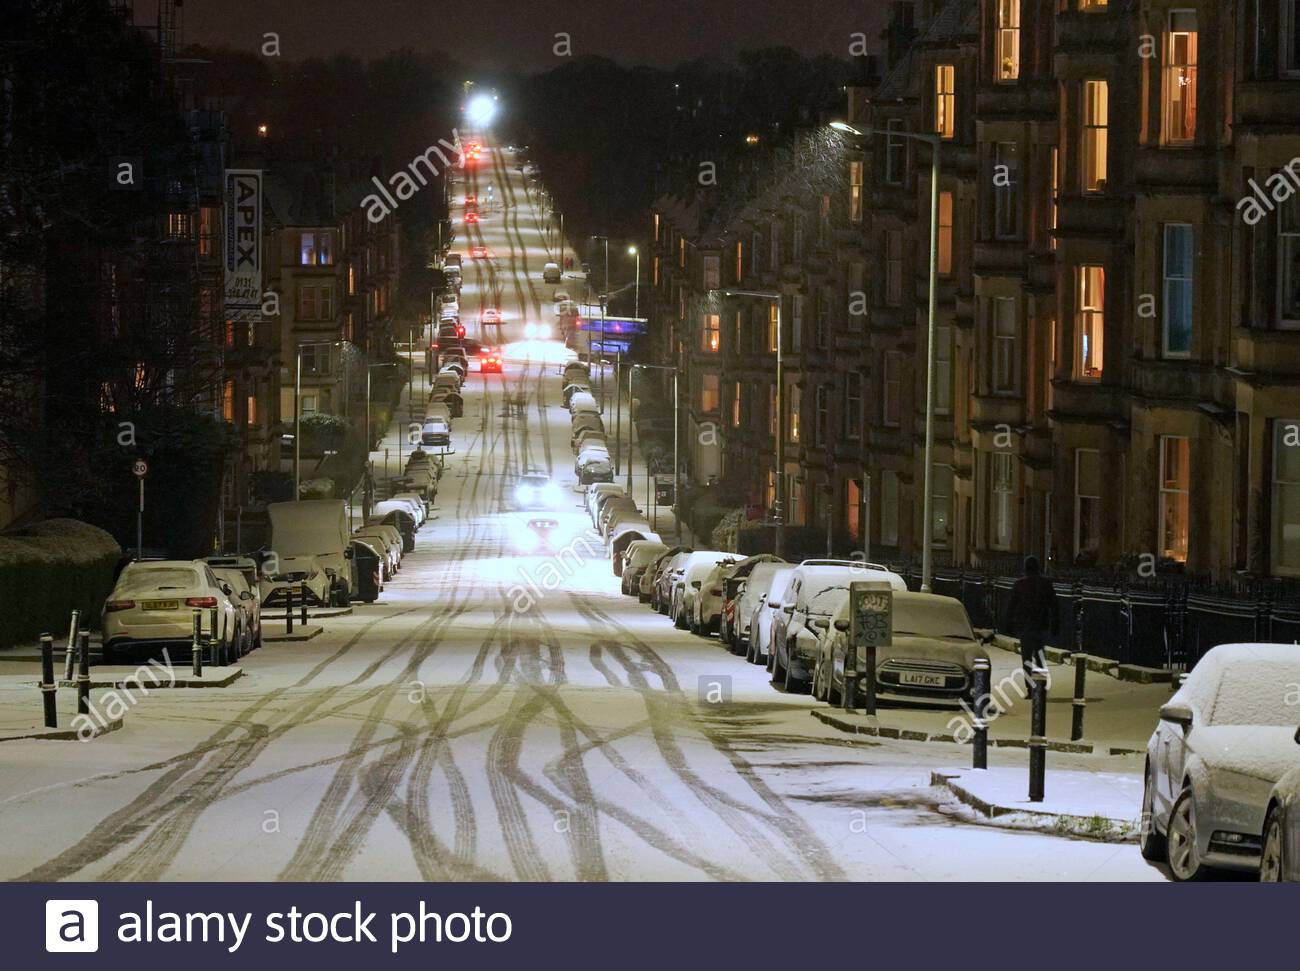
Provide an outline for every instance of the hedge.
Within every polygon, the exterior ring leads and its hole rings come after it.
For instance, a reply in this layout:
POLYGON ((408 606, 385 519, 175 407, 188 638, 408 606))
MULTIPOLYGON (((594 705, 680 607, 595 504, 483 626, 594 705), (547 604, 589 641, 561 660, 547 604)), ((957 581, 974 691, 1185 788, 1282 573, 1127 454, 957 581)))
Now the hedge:
POLYGON ((123 552, 108 532, 76 520, 55 518, 0 537, 0 648, 33 641, 43 632, 52 633, 58 643, 65 639, 72 609, 79 609, 92 626, 97 624, 102 604, 113 588, 115 568, 123 552))

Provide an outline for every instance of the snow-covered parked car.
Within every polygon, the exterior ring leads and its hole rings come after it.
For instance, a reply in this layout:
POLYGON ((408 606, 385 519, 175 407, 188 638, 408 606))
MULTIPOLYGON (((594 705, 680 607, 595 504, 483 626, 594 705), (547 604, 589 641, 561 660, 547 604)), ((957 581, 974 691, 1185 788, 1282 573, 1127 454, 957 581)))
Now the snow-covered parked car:
MULTIPOLYGON (((876 661, 877 696, 892 701, 958 702, 970 698, 973 690, 975 661, 988 658, 987 650, 974 632, 964 606, 958 599, 934 594, 894 590, 893 596, 891 646, 878 650, 876 661)), ((813 670, 813 697, 836 704, 842 695, 850 623, 849 598, 843 598, 833 619, 817 618, 813 625, 823 632, 818 641, 817 660, 813 670)), ((863 674, 860 660, 856 668, 860 698, 863 674)))
POLYGON ((829 622, 848 599, 850 584, 859 581, 888 582, 895 592, 907 592, 906 584, 902 577, 882 566, 858 561, 806 560, 799 564, 790 578, 780 609, 784 617, 774 616, 772 621, 773 681, 781 680, 788 691, 806 689, 809 684, 817 661, 819 636, 826 626, 814 627, 814 621, 829 622))
MULTIPOLYGON (((1271 793, 1263 831, 1260 876, 1261 882, 1300 882, 1300 766, 1290 771, 1280 780, 1271 793)), ((1294 739, 1300 747, 1300 730, 1294 739)))
POLYGON ((192 643, 194 611, 199 611, 202 633, 213 635, 212 610, 217 612, 216 629, 217 655, 229 657, 237 644, 238 615, 227 588, 206 563, 196 560, 143 560, 126 564, 104 604, 101 625, 103 641, 102 656, 105 664, 113 663, 119 655, 137 648, 173 648, 187 653, 192 643))
POLYGON ((258 582, 262 604, 264 608, 284 607, 291 594, 295 608, 306 598, 307 603, 314 606, 327 606, 332 602, 332 580, 319 559, 311 555, 269 557, 263 568, 265 572, 258 582))
POLYGON ((684 564, 682 575, 675 582, 670 594, 671 618, 678 629, 692 629, 694 603, 705 578, 718 563, 725 560, 735 562, 736 556, 723 551, 696 550, 692 553, 684 564))
POLYGON ((1245 643, 1221 645, 1209 651, 1163 707, 1147 748, 1140 847, 1145 859, 1167 861, 1174 879, 1182 881, 1204 878, 1216 868, 1259 871, 1266 821, 1276 785, 1300 766, 1300 744, 1296 744, 1300 710, 1287 688, 1300 683, 1300 649, 1294 645, 1245 643))
POLYGON ((781 566, 768 577, 767 587, 760 595, 755 603, 749 626, 750 635, 750 652, 755 663, 766 663, 770 671, 771 665, 771 639, 775 617, 779 614, 782 606, 782 596, 796 567, 792 564, 781 566))

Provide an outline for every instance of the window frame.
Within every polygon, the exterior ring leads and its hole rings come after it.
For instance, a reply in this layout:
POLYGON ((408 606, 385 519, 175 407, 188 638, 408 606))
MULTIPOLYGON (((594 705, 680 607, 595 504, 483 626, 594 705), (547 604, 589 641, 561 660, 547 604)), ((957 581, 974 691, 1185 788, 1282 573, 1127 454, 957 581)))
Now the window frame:
POLYGON ((990 549, 1004 552, 1013 549, 1015 538, 1014 506, 1015 488, 1015 470, 1014 453, 1007 451, 989 453, 989 487, 990 499, 988 541, 990 549))
MULTIPOLYGON (((1283 507, 1281 489, 1294 490, 1300 496, 1300 465, 1296 470, 1294 479, 1282 477, 1284 472, 1280 457, 1289 452, 1296 451, 1300 446, 1288 445, 1282 440, 1289 429, 1296 429, 1292 434, 1300 435, 1300 418, 1291 419, 1277 418, 1273 420, 1272 447, 1272 458, 1270 474, 1270 513, 1269 534, 1271 539, 1269 560, 1270 574, 1276 576, 1300 576, 1300 549, 1294 565, 1283 562, 1282 553, 1285 547, 1282 534, 1288 523, 1279 515, 1283 507)), ((1293 503, 1297 513, 1296 526, 1300 528, 1300 497, 1293 503)))
POLYGON ((1105 368, 1105 345, 1106 277, 1104 265, 1084 263, 1076 266, 1075 311, 1075 348, 1073 369, 1075 380, 1079 382, 1098 382, 1102 380, 1105 368), (1090 306, 1085 303, 1089 287, 1089 273, 1092 269, 1100 272, 1100 306, 1090 306), (1085 364, 1089 357, 1088 349, 1099 344, 1101 350, 1095 355, 1100 363, 1095 369, 1088 369, 1085 364), (1096 320, 1096 333, 1101 336, 1101 341, 1093 340, 1085 346, 1085 336, 1094 337, 1089 325, 1096 320))
POLYGON ((991 386, 993 393, 999 395, 1014 395, 1018 390, 1018 348, 1019 326, 1018 301, 1013 297, 991 297, 990 302, 990 328, 991 350, 990 368, 991 386))
POLYGON ((1191 357, 1193 331, 1195 318, 1195 226, 1190 223, 1167 223, 1163 225, 1162 240, 1162 291, 1161 352, 1163 359, 1186 359, 1191 357), (1182 350, 1171 349, 1171 307, 1174 303, 1172 295, 1176 287, 1184 291, 1183 305, 1186 313, 1186 348, 1182 350), (1185 276, 1171 274, 1170 257, 1174 248, 1170 246, 1171 230, 1186 231, 1188 237, 1184 249, 1186 256, 1185 276))
POLYGON ((1080 146, 1082 192, 1086 195, 1102 195, 1107 191, 1109 170, 1109 85, 1106 79, 1092 78, 1081 81, 1080 128, 1080 146), (1101 109, 1096 115, 1104 119, 1101 123, 1090 119, 1093 111, 1099 104, 1101 109), (1104 101, 1090 96, 1090 92, 1100 92, 1104 94, 1104 101), (1094 178, 1100 167, 1100 178, 1094 178))
POLYGON ((1162 559, 1169 559, 1175 562, 1186 563, 1189 551, 1188 541, 1190 521, 1190 440, 1187 436, 1161 435, 1158 439, 1159 459, 1157 541, 1157 549, 1162 559), (1177 546, 1167 548, 1175 551, 1175 555, 1170 555, 1165 545, 1168 522, 1168 503, 1171 495, 1178 508, 1178 512, 1182 519, 1181 535, 1181 559, 1177 554, 1177 546), (1181 443, 1182 457, 1182 469, 1178 479, 1182 481, 1181 487, 1177 482, 1171 486, 1168 466, 1169 458, 1168 447, 1173 443, 1181 443))
POLYGON ((956 136, 955 107, 955 97, 956 65, 947 63, 935 63, 933 74, 933 88, 934 132, 944 140, 953 140, 956 136))
POLYGON ((1080 487, 1084 469, 1082 458, 1085 454, 1094 456, 1096 464, 1096 477, 1099 487, 1101 479, 1101 450, 1094 448, 1074 448, 1073 502, 1073 548, 1075 557, 1086 554, 1095 553, 1100 550, 1100 517, 1101 503, 1100 488, 1096 495, 1082 492, 1080 487), (1096 504, 1091 507, 1093 514, 1089 517, 1095 531, 1095 545, 1087 549, 1082 547, 1083 531, 1083 505, 1085 501, 1096 504))
POLYGON ((901 418, 903 409, 902 394, 902 355, 894 351, 887 351, 884 355, 882 365, 882 405, 881 420, 882 426, 889 428, 901 428, 901 418))
POLYGON ((1021 61, 1020 56, 1021 0, 995 0, 994 59, 994 81, 1000 84, 1013 84, 1019 82, 1021 61), (1009 69, 1007 63, 1008 53, 1012 62, 1009 69))
POLYGON ((887 118, 885 127, 884 182, 892 186, 900 186, 906 183, 908 167, 908 139, 895 133, 905 131, 903 118, 887 118), (901 152, 901 159, 895 157, 901 152))

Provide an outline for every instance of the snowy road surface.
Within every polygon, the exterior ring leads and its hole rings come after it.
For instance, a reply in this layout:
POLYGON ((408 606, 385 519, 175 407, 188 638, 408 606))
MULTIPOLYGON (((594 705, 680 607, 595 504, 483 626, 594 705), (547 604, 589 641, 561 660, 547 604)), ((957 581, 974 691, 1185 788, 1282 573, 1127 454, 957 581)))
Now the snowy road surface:
MULTIPOLYGON (((811 699, 776 692, 764 673, 621 595, 607 560, 584 556, 557 563, 517 549, 528 515, 511 508, 512 477, 531 466, 550 470, 567 491, 557 518, 573 540, 589 526, 576 491, 557 368, 515 361, 504 375, 470 375, 435 513, 379 602, 324 622, 326 633, 306 643, 269 645, 246 659, 247 676, 224 690, 156 692, 129 712, 124 729, 89 743, 7 742, 0 753, 0 878, 31 880, 736 880, 1161 879, 1132 846, 1094 843, 965 823, 929 785, 930 768, 964 764, 969 751, 957 746, 852 742, 808 716, 811 699), (712 706, 697 697, 700 678, 730 677, 731 702, 712 706), (526 414, 508 415, 504 394, 526 393, 526 414)), ((551 287, 540 282, 548 252, 513 159, 495 149, 468 181, 481 201, 491 183, 497 203, 460 248, 482 241, 496 256, 496 268, 467 258, 462 303, 467 323, 499 299, 505 338, 518 338, 525 320, 550 320, 551 287)))

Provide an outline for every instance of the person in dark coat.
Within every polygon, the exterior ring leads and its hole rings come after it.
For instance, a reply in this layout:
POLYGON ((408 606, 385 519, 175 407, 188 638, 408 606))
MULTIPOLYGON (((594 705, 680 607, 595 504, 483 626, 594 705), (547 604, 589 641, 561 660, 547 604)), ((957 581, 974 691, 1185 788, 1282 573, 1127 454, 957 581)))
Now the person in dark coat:
POLYGON ((1014 584, 1007 610, 1007 631, 1012 637, 1019 637, 1022 661, 1027 679, 1035 666, 1045 667, 1044 645, 1047 639, 1059 632, 1059 613, 1056 608, 1054 587, 1050 580, 1042 576, 1039 562, 1035 556, 1028 556, 1024 563, 1024 576, 1014 584))

